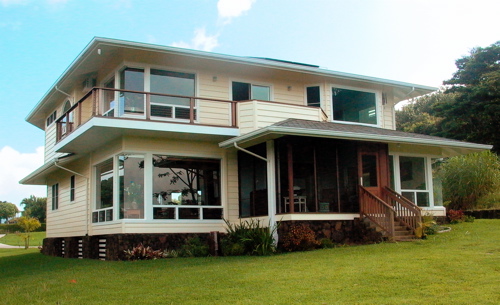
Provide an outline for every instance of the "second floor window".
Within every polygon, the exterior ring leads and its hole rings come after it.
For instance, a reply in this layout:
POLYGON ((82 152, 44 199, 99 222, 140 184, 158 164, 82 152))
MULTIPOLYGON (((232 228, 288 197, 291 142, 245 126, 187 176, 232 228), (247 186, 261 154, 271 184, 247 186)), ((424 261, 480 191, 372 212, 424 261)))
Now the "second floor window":
POLYGON ((236 101, 255 100, 270 101, 270 87, 268 86, 256 85, 248 83, 238 82, 232 82, 232 100, 236 101))
POLYGON ((320 86, 311 86, 306 88, 306 94, 307 102, 307 106, 310 106, 321 107, 320 92, 320 86))
POLYGON ((377 125, 376 97, 376 94, 372 92, 361 91, 336 88, 332 88, 332 101, 334 113, 334 120, 340 121, 344 121, 377 125))

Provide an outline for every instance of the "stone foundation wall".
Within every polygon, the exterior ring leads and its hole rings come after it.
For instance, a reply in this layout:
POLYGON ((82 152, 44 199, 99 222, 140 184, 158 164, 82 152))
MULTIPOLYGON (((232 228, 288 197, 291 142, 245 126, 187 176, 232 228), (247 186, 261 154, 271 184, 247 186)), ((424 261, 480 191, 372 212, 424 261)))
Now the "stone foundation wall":
MULTIPOLYGON (((124 251, 132 248, 141 243, 145 246, 149 246, 155 250, 178 250, 187 243, 188 239, 195 237, 199 238, 201 242, 209 246, 210 254, 214 256, 220 255, 220 240, 224 233, 216 232, 210 233, 186 233, 164 234, 116 234, 92 236, 57 238, 44 238, 42 253, 46 255, 70 258, 105 259, 106 260, 121 260, 125 259, 124 251)), ((305 223, 315 232, 318 240, 325 238, 331 239, 334 243, 345 244, 367 244, 380 242, 383 240, 382 234, 373 229, 368 227, 358 219, 353 220, 335 221, 287 221, 281 222, 278 232, 280 236, 284 236, 290 229, 291 225, 305 223)))
POLYGON ((364 244, 377 243, 383 241, 382 234, 374 229, 370 228, 358 219, 353 220, 333 221, 288 221, 282 222, 278 230, 279 236, 284 236, 289 230, 292 225, 299 224, 307 224, 316 234, 317 239, 320 240, 324 238, 327 238, 331 240, 335 243, 344 244, 364 244))
POLYGON ((467 215, 475 217, 477 219, 500 219, 500 209, 496 209, 492 210, 478 210, 468 211, 464 211, 464 214, 467 215))
POLYGON ((141 243, 146 246, 149 246, 155 250, 178 250, 187 243, 188 239, 195 237, 199 238, 201 242, 207 244, 210 250, 210 254, 215 256, 219 254, 218 243, 220 238, 219 234, 205 233, 178 233, 174 234, 117 234, 92 236, 57 238, 44 238, 43 244, 42 253, 46 255, 63 257, 68 258, 83 258, 113 260, 125 260, 124 251, 130 249, 141 243))

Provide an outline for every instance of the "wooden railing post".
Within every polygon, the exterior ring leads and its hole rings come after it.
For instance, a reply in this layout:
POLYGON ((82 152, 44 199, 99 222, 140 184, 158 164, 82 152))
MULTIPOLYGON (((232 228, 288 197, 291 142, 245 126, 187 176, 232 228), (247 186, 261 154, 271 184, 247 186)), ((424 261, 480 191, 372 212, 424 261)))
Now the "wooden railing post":
POLYGON ((194 98, 190 98, 189 101, 190 99, 190 115, 189 113, 190 119, 190 123, 193 124, 195 120, 194 119, 194 112, 195 102, 194 98))

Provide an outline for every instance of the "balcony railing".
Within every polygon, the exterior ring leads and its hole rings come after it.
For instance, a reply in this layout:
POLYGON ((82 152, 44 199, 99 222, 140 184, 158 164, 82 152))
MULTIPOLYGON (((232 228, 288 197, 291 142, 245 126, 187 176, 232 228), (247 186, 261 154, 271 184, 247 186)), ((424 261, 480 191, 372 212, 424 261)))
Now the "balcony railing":
POLYGON ((94 117, 155 121, 215 126, 220 127, 237 127, 236 108, 237 102, 233 101, 196 97, 165 94, 106 88, 93 88, 56 121, 57 129, 57 142, 62 139, 94 117))

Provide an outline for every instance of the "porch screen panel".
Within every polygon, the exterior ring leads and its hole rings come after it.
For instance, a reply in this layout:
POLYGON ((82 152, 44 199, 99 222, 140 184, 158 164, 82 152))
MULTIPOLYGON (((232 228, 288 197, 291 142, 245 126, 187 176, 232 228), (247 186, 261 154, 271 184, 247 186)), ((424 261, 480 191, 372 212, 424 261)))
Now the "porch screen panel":
MULTIPOLYGON (((263 216, 268 215, 267 175, 267 164, 266 162, 247 153, 240 151, 238 153, 239 190, 240 206, 240 217, 263 216)), ((266 156, 266 144, 264 143, 246 149, 264 157, 266 156)))

